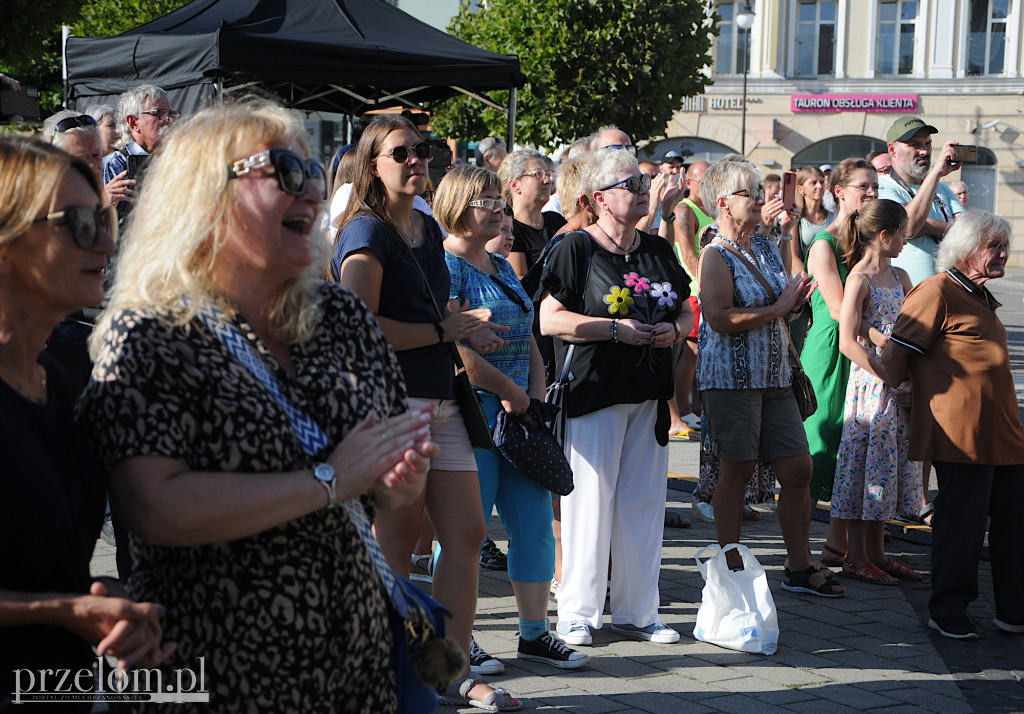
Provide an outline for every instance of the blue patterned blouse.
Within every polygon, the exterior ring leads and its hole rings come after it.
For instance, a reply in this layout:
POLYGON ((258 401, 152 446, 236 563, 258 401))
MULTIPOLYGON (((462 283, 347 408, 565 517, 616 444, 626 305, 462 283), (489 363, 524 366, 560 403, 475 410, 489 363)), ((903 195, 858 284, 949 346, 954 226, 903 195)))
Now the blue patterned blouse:
POLYGON ((504 257, 496 254, 490 254, 492 262, 498 271, 497 275, 487 274, 458 256, 446 251, 445 256, 451 278, 450 299, 469 300, 470 308, 489 308, 492 312, 491 322, 511 327, 510 331, 499 335, 509 343, 497 350, 481 356, 525 390, 529 387, 531 333, 533 322, 533 305, 520 283, 514 270, 504 257), (515 300, 512 295, 518 296, 519 300, 515 300))
MULTIPOLYGON (((716 333, 704 319, 699 326, 697 380, 701 389, 760 389, 790 387, 792 376, 788 358, 789 346, 787 335, 780 321, 776 319, 750 330, 728 333, 716 333)), ((751 251, 746 251, 737 244, 719 235, 718 239, 730 242, 758 267, 776 293, 770 296, 742 262, 725 247, 712 242, 705 248, 718 251, 727 264, 733 280, 733 304, 737 307, 758 307, 770 305, 788 284, 781 258, 773 241, 769 237, 751 236, 751 251)))

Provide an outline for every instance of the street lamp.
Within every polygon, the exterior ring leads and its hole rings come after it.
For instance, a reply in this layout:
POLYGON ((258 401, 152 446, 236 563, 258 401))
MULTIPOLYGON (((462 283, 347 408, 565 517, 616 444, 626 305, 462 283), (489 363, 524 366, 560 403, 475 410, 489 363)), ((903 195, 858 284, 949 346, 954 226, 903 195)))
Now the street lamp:
POLYGON ((745 132, 747 105, 747 79, 749 67, 750 39, 750 30, 754 22, 755 14, 751 6, 750 0, 745 0, 743 6, 735 16, 736 25, 746 33, 745 42, 743 46, 743 88, 741 130, 741 155, 745 156, 745 132))

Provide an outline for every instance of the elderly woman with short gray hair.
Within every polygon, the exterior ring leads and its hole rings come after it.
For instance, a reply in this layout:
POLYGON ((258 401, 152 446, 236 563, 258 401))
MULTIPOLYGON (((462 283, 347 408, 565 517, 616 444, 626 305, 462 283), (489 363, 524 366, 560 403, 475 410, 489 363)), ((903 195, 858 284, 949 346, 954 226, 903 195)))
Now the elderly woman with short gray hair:
POLYGON ((557 362, 562 369, 572 344, 571 379, 567 387, 565 449, 574 473, 575 491, 561 499, 563 567, 558 599, 558 634, 570 645, 591 645, 591 628, 601 628, 610 554, 616 572, 610 590, 611 630, 626 636, 661 643, 678 642, 679 634, 659 620, 659 578, 666 489, 668 426, 667 401, 673 394, 672 345, 690 332, 693 317, 687 302, 688 282, 667 241, 635 229, 649 208, 650 175, 640 173, 635 156, 624 150, 609 150, 590 156, 583 185, 598 218, 594 224, 565 236, 547 259, 541 283, 548 294, 541 304, 541 331, 555 337, 557 362))
MULTIPOLYGON (((99 178, 102 173, 102 142, 96 120, 90 115, 71 110, 64 110, 48 118, 43 125, 43 139, 71 155, 83 159, 95 172, 99 178)), ((103 188, 103 207, 110 207, 121 201, 133 199, 136 193, 131 189, 135 182, 124 178, 124 171, 109 181, 103 188)))
MULTIPOLYGON (((708 168, 701 180, 701 202, 717 221, 717 235, 701 253, 697 280, 703 317, 699 330, 697 378, 712 449, 719 459, 720 475, 713 502, 716 529, 720 546, 739 542, 745 486, 759 458, 772 466, 781 485, 778 514, 788 557, 783 586, 788 591, 838 598, 845 590, 831 581, 829 572, 812 564, 808 545, 810 461, 808 445, 791 385, 792 373, 788 359, 789 341, 783 321, 787 313, 805 303, 816 286, 803 272, 789 282, 781 257, 761 220, 764 195, 757 167, 739 156, 728 156, 708 168), (769 294, 752 268, 759 272, 772 288, 769 294)), ((730 567, 741 568, 740 554, 735 549, 725 554, 730 567)))
POLYGON ((514 242, 508 259, 520 280, 536 262, 544 247, 565 221, 559 214, 542 210, 550 197, 554 183, 554 172, 547 167, 544 156, 535 150, 525 149, 508 153, 497 172, 502 184, 502 195, 513 207, 513 230, 514 242))
POLYGON ((1012 231, 1008 222, 984 211, 970 210, 960 214, 942 239, 936 258, 936 268, 942 272, 921 282, 908 294, 881 359, 891 381, 910 378, 912 385, 909 434, 911 460, 931 460, 940 484, 933 521, 932 594, 929 603, 929 627, 953 639, 978 639, 978 627, 967 615, 967 605, 978 597, 978 564, 987 528, 991 557, 996 627, 1009 633, 1024 633, 1024 508, 1024 438, 1009 357, 1006 330, 994 311, 1001 306, 984 284, 1004 275, 1012 231))

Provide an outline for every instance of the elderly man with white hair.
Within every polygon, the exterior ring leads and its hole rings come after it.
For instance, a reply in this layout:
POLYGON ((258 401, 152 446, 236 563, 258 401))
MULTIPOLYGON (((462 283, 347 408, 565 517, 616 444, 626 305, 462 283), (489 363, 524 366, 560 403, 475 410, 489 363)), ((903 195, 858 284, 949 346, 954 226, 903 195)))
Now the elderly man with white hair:
POLYGON ((488 136, 480 141, 475 149, 475 156, 477 165, 497 173, 502 162, 509 152, 504 141, 498 137, 488 136))

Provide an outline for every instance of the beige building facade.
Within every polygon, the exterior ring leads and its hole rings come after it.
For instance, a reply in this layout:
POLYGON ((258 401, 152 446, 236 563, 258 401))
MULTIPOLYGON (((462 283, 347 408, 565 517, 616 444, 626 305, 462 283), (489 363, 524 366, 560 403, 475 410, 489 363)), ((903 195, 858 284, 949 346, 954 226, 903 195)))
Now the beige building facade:
POLYGON ((689 98, 666 128, 666 138, 652 142, 640 153, 656 157, 671 149, 711 161, 731 152, 743 152, 766 173, 835 162, 885 147, 884 138, 890 123, 903 114, 917 114, 940 130, 933 138, 936 149, 948 140, 978 146, 979 161, 948 176, 947 182, 963 180, 971 191, 970 207, 988 210, 1009 219, 1015 231, 1013 265, 1024 265, 1024 82, 1022 0, 752 0, 755 18, 748 37, 734 20, 744 3, 740 0, 717 2, 721 24, 713 49, 712 84, 703 95, 689 98), (745 133, 743 128, 743 66, 748 57, 745 133))

